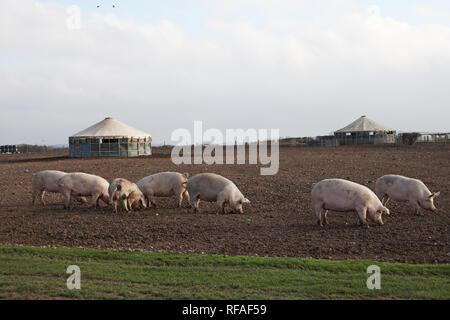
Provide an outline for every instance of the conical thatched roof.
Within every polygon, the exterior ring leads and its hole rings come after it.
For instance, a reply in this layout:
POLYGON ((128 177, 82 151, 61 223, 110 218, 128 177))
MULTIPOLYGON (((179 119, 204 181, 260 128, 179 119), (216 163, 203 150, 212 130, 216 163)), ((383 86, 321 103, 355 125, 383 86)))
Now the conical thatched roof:
POLYGON ((365 116, 362 116, 347 126, 339 130, 335 131, 335 133, 339 133, 360 132, 374 132, 385 131, 387 132, 391 131, 395 131, 395 129, 388 127, 378 123, 375 121, 365 116))
POLYGON ((151 135, 140 130, 136 129, 110 117, 108 117, 103 120, 75 134, 70 137, 85 138, 101 138, 105 137, 110 138, 146 138, 150 139, 151 135))

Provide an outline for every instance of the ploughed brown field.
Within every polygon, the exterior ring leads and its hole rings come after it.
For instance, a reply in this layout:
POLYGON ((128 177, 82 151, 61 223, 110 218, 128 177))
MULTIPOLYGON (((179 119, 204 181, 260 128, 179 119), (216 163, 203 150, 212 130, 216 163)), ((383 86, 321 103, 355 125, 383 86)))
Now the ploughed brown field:
POLYGON ((420 144, 406 147, 381 146, 325 148, 280 148, 280 171, 275 176, 261 176, 257 165, 175 165, 171 162, 169 150, 154 149, 154 155, 146 158, 124 159, 69 159, 62 154, 16 155, 0 155, 0 243, 40 246, 82 247, 89 248, 239 255, 308 257, 331 259, 366 259, 415 263, 450 263, 450 257, 450 179, 450 144, 420 144), (31 182, 34 172, 51 169, 73 172, 79 171, 99 175, 110 181, 118 176, 136 181, 145 176, 162 171, 188 172, 192 175, 202 172, 215 172, 231 179, 252 203, 244 206, 244 214, 219 214, 215 204, 200 202, 201 213, 195 214, 189 208, 176 209, 176 198, 157 198, 158 207, 128 214, 122 212, 114 214, 111 207, 96 209, 74 202, 75 208, 69 212, 64 210, 59 195, 46 195, 48 204, 45 208, 39 202, 33 207, 31 203, 31 182), (310 199, 311 185, 325 178, 345 178, 373 188, 377 177, 392 173, 419 178, 433 191, 441 191, 441 196, 436 199, 437 212, 423 212, 423 216, 416 216, 410 204, 390 202, 391 215, 384 217, 385 226, 372 226, 368 229, 359 226, 356 213, 329 213, 329 226, 318 227, 310 199))

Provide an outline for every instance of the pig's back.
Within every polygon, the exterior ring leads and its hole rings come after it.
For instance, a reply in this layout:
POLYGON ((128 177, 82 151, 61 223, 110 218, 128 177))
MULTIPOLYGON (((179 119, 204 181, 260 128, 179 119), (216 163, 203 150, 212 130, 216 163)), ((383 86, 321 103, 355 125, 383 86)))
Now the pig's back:
POLYGON ((314 202, 320 202, 324 203, 324 208, 328 210, 345 211, 354 209, 360 203, 364 203, 369 200, 374 196, 376 197, 371 190, 364 186, 353 182, 341 179, 325 179, 316 184, 313 188, 312 193, 312 198, 314 202))
POLYGON ((161 172, 143 178, 136 183, 140 190, 144 190, 146 185, 151 187, 154 191, 156 196, 160 195, 164 195, 170 193, 173 188, 184 182, 183 175, 177 172, 161 172))
POLYGON ((203 197, 210 199, 213 199, 219 193, 227 187, 231 185, 234 185, 233 182, 226 178, 216 174, 210 173, 202 173, 194 176, 189 179, 188 178, 187 187, 188 192, 193 194, 198 193, 203 197))
POLYGON ((386 190, 389 195, 395 200, 404 200, 408 198, 412 195, 416 195, 420 196, 424 194, 430 193, 428 189, 423 182, 417 179, 407 177, 398 175, 388 175, 382 177, 382 181, 385 185, 386 190))
POLYGON ((97 186, 102 188, 106 188, 107 191, 109 187, 109 182, 105 179, 99 176, 94 175, 80 172, 74 173, 69 173, 65 175, 59 180, 59 184, 63 184, 69 187, 76 189, 84 190, 88 187, 97 186))
POLYGON ((57 192, 58 190, 58 185, 57 183, 59 179, 63 177, 66 173, 61 171, 53 170, 45 170, 39 172, 34 175, 32 183, 35 188, 41 187, 45 187, 46 191, 49 192, 57 192))

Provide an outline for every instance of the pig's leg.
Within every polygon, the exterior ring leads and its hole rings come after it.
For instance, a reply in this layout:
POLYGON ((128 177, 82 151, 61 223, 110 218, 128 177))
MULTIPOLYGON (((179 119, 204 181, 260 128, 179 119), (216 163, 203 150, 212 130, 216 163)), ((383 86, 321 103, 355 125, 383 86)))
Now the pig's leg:
POLYGON ((107 205, 105 206, 109 206, 111 204, 111 200, 108 193, 106 194, 101 194, 100 200, 105 204, 107 205))
POLYGON ((179 193, 178 197, 178 201, 177 208, 181 207, 183 199, 183 193, 179 193))
POLYGON ((142 191, 142 192, 144 195, 146 203, 146 207, 149 208, 151 208, 151 204, 153 203, 152 199, 153 195, 154 194, 152 189, 149 186, 145 185, 142 191))
POLYGON ((128 200, 126 196, 124 194, 122 197, 122 205, 126 211, 126 212, 130 212, 128 205, 128 200))
POLYGON ((128 199, 124 199, 126 200, 123 200, 123 204, 127 212, 130 212, 131 210, 130 206, 128 204, 128 199))
POLYGON ((44 206, 46 205, 44 197, 45 193, 45 190, 41 190, 40 194, 40 198, 41 202, 44 206))
POLYGON ((148 204, 147 207, 150 207, 150 204, 154 206, 156 209, 157 205, 154 200, 154 193, 152 190, 150 191, 146 194, 148 200, 148 204))
POLYGON ((201 211, 199 209, 200 195, 196 195, 194 198, 194 213, 197 213, 201 211))
POLYGON ((146 204, 146 207, 149 208, 150 204, 149 198, 145 192, 144 194, 144 200, 146 204))
POLYGON ((416 201, 410 201, 410 202, 415 208, 415 214, 417 215, 421 215, 420 211, 420 207, 421 208, 419 203, 416 201))
POLYGON ((99 206, 99 202, 101 194, 97 193, 95 193, 90 196, 92 196, 91 203, 91 207, 95 208, 95 209, 99 206))
POLYGON ((225 215, 226 211, 225 208, 227 204, 226 200, 225 202, 224 200, 221 206, 223 215, 224 213, 225 215))
POLYGON ((194 207, 194 212, 196 212, 195 208, 196 206, 196 197, 194 196, 197 196, 193 193, 188 192, 189 200, 190 198, 190 204, 191 202, 193 209, 194 207))
POLYGON ((109 206, 110 203, 109 196, 105 196, 104 194, 100 193, 96 201, 96 205, 97 207, 101 207, 100 204, 100 200, 105 204, 107 205, 105 206, 109 206))
POLYGON ((225 207, 227 203, 227 202, 224 195, 222 194, 224 193, 220 193, 217 197, 217 203, 223 214, 225 214, 226 213, 225 208, 225 207))
POLYGON ((323 203, 319 203, 315 205, 315 214, 318 220, 319 221, 317 221, 320 226, 323 226, 321 215, 323 210, 323 203))
POLYGON ((189 192, 188 194, 187 190, 184 190, 183 195, 188 204, 187 205, 186 207, 189 208, 193 207, 192 206, 190 199, 189 192))
MULTIPOLYGON (((35 204, 35 200, 37 196, 37 190, 36 192, 35 188, 33 188, 32 195, 32 202, 33 206, 35 204)), ((41 191, 40 189, 39 192, 39 196, 41 192, 41 191)))
POLYGON ((70 191, 65 190, 62 192, 62 196, 63 204, 65 209, 70 210, 70 191))
POLYGON ((386 206, 390 199, 389 195, 388 197, 387 195, 384 203, 381 203, 385 206, 386 206))
POLYGON ((322 212, 322 217, 324 225, 328 225, 327 214, 328 214, 328 210, 324 210, 323 214, 322 212))
POLYGON ((369 226, 367 222, 367 208, 363 207, 364 208, 358 208, 357 211, 361 224, 366 227, 369 228, 369 226))
POLYGON ((62 198, 64 209, 70 210, 69 206, 70 204, 70 200, 68 200, 66 196, 62 195, 62 198))
POLYGON ((173 187, 171 191, 173 195, 177 196, 178 199, 177 204, 177 208, 181 207, 183 198, 183 189, 181 185, 179 186, 173 187))
MULTIPOLYGON (((223 199, 219 200, 218 199, 217 203, 219 207, 221 210, 222 214, 226 214, 226 210, 225 210, 227 203, 227 201, 223 199)), ((215 213, 218 214, 218 213, 219 212, 215 213)))
POLYGON ((113 212, 116 213, 118 212, 118 204, 117 200, 113 200, 113 212))

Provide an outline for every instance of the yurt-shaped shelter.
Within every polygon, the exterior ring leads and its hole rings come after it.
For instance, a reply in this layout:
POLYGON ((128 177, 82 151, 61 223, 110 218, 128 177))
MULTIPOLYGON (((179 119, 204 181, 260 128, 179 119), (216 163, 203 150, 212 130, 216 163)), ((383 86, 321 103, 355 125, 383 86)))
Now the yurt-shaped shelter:
POLYGON ((69 137, 69 143, 70 157, 79 158, 108 157, 132 157, 146 155, 151 155, 151 135, 140 130, 134 128, 112 118, 109 117, 69 137))
POLYGON ((396 130, 392 128, 383 125, 365 116, 362 116, 342 129, 335 131, 334 135, 340 145, 369 144, 396 143, 396 130))

